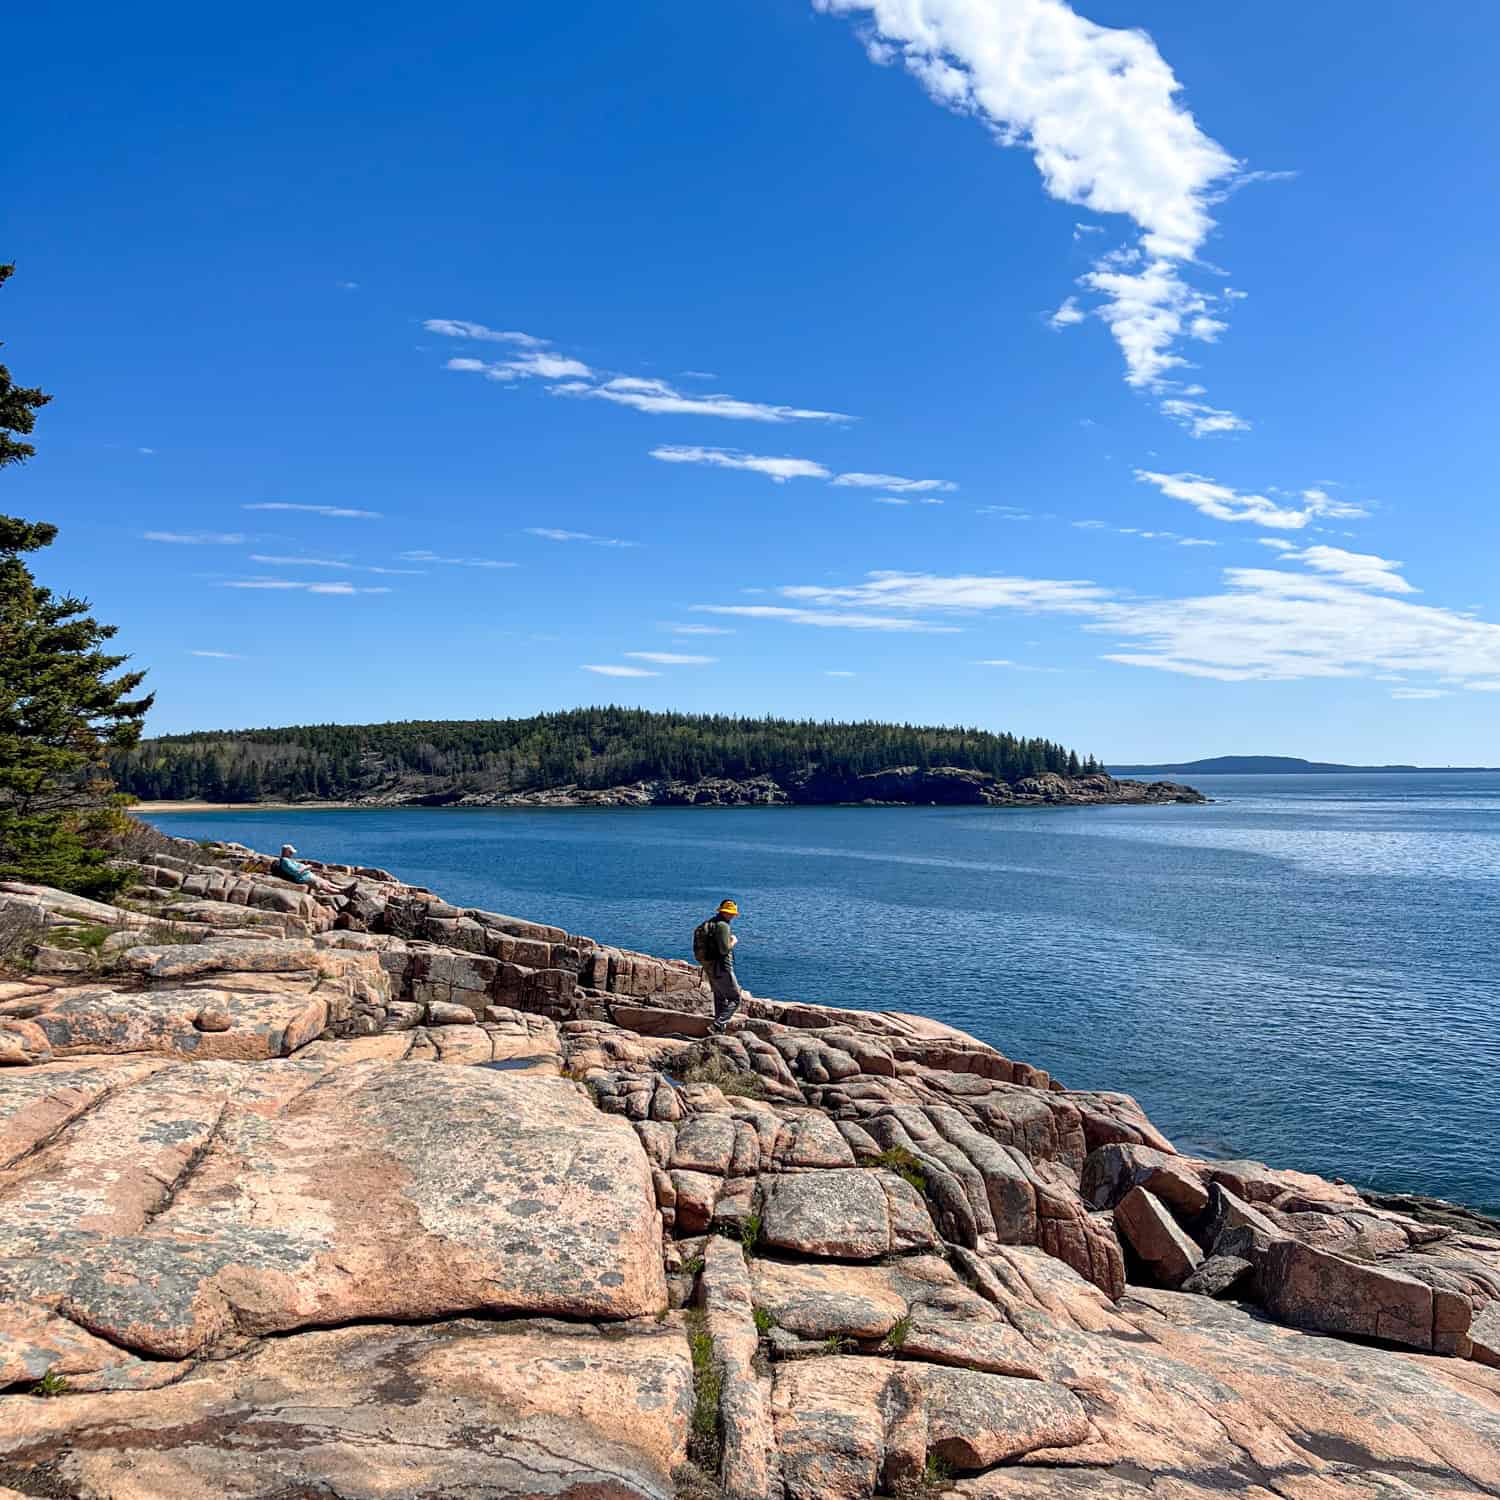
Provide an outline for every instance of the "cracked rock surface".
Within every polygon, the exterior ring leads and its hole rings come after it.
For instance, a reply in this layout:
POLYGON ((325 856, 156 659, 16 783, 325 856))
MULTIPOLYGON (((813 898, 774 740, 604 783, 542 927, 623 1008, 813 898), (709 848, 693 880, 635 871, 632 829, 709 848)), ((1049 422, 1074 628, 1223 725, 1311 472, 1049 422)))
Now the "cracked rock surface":
POLYGON ((38 929, 25 971, 0 975, 0 1494, 96 1500, 569 1497, 573 1500, 835 1500, 939 1493, 998 1500, 1339 1500, 1500 1496, 1500 1226, 1447 1207, 1421 1217, 1296 1170, 1179 1155, 1127 1095, 1074 1089, 873 991, 863 1011, 750 998, 727 1036, 708 1036, 709 998, 696 969, 527 920, 449 904, 378 869, 323 866, 339 895, 279 885, 254 850, 166 840, 142 863, 130 911, 34 887, 0 885, 0 905, 38 929))

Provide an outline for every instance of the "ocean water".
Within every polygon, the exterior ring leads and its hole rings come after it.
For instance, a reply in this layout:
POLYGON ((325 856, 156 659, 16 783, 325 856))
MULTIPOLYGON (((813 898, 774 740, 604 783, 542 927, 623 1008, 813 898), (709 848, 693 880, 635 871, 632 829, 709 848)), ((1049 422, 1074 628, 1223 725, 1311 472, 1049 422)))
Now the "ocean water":
POLYGON ((1373 775, 1201 778, 1213 806, 1026 810, 946 809, 357 810, 154 815, 158 826, 179 836, 232 838, 269 851, 288 839, 313 858, 381 865, 458 903, 544 920, 602 940, 667 956, 689 956, 691 928, 726 894, 741 903, 737 960, 742 983, 756 995, 931 1013, 1075 1086, 1129 1091, 1182 1150, 1257 1157, 1382 1189, 1426 1192, 1500 1212, 1500 775, 1373 775))

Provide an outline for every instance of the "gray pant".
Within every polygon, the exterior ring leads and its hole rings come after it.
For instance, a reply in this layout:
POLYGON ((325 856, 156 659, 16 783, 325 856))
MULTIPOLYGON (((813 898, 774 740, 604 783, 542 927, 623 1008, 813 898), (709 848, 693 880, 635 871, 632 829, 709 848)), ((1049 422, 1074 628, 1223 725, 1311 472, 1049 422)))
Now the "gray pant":
POLYGON ((727 1024, 741 1005, 743 996, 732 965, 704 965, 704 972, 714 995, 714 1024, 721 1026, 727 1024))

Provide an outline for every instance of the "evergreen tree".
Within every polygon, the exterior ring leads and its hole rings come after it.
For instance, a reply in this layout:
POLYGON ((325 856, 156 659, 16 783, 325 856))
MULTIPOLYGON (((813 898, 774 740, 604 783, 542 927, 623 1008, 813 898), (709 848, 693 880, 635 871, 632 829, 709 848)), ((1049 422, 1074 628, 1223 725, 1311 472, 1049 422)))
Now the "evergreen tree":
MULTIPOLYGON (((115 674, 127 658, 100 649, 117 631, 89 617, 87 602, 40 587, 21 558, 52 543, 57 528, 0 514, 0 878, 29 880, 88 894, 107 895, 122 883, 97 840, 119 819, 112 784, 102 774, 110 753, 133 746, 152 698, 131 698, 145 673, 115 674)), ((0 467, 32 457, 33 447, 12 435, 32 432, 35 411, 51 399, 39 390, 14 386, 7 369, 0 365, 0 467)), ((0 285, 14 268, 0 265, 0 285)))

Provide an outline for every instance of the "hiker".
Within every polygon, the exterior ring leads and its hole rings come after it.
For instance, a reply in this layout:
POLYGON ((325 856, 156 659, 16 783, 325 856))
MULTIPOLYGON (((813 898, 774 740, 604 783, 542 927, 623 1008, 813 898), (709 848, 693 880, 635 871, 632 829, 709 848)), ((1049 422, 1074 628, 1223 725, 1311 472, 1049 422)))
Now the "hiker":
POLYGON ((280 855, 272 864, 270 874, 318 891, 334 894, 346 894, 354 888, 355 881, 342 888, 315 873, 307 866, 295 858, 298 851, 289 842, 281 847, 280 855))
POLYGON ((710 1027, 712 1034, 722 1034, 744 998, 734 972, 733 949, 738 942, 731 930, 731 923, 739 913, 738 905, 730 898, 721 902, 715 915, 698 926, 693 933, 693 957, 700 963, 714 995, 714 1019, 710 1027))

